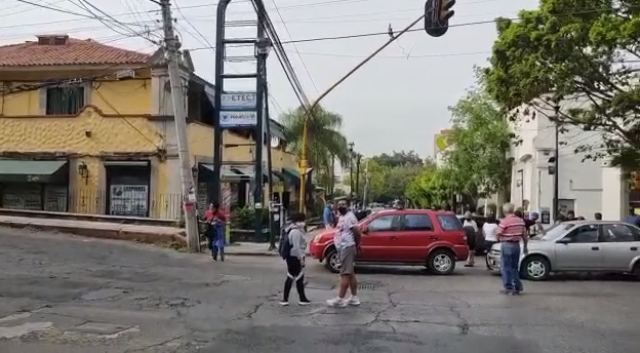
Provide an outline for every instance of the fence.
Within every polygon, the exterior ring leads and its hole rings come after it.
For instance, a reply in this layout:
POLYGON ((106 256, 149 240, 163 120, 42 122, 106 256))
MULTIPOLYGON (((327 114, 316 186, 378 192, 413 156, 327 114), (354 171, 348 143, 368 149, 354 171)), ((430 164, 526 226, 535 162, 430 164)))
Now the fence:
POLYGON ((172 219, 179 220, 182 214, 182 198, 180 194, 146 193, 146 186, 140 187, 116 188, 113 190, 98 190, 94 189, 84 190, 83 189, 69 191, 67 199, 67 207, 63 207, 62 211, 85 214, 100 214, 120 216, 148 217, 162 219, 172 219))

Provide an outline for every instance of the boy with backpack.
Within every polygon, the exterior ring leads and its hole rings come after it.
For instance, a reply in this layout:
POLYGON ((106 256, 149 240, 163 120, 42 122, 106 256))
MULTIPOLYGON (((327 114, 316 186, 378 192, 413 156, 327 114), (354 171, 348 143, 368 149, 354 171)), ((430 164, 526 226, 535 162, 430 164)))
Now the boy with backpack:
POLYGON ((294 282, 299 296, 299 305, 309 305, 310 302, 306 296, 304 289, 304 276, 303 269, 305 265, 304 258, 306 251, 307 243, 305 235, 305 215, 301 213, 296 213, 291 216, 291 225, 285 231, 280 240, 279 249, 281 257, 285 260, 287 268, 287 275, 284 286, 283 300, 279 304, 285 306, 289 305, 289 295, 294 282))

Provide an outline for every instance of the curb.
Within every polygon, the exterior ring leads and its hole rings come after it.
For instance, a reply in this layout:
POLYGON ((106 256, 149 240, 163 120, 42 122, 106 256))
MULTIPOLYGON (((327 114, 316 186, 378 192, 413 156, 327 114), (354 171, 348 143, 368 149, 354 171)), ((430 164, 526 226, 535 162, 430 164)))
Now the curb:
MULTIPOLYGON (((236 256, 247 257, 251 256, 260 257, 272 257, 279 256, 279 254, 277 251, 271 252, 258 252, 240 251, 238 252, 225 252, 225 256, 236 256)), ((311 254, 307 252, 304 256, 311 257, 311 254)))

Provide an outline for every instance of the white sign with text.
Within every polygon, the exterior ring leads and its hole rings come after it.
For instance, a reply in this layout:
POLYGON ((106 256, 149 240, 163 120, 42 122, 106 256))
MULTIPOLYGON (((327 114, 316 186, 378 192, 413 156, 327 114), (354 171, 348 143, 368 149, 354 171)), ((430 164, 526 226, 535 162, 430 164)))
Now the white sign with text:
POLYGON ((257 125, 257 112, 253 111, 220 111, 220 126, 223 128, 246 127, 252 127, 257 125))

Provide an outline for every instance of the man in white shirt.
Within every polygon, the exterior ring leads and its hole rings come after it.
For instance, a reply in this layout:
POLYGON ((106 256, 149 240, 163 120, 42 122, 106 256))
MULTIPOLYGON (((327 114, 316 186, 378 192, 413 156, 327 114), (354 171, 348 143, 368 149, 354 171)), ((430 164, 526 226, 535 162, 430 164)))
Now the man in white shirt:
POLYGON ((333 299, 327 300, 327 304, 333 306, 344 307, 348 305, 361 305, 357 295, 357 281, 354 269, 355 258, 360 248, 360 243, 361 235, 356 216, 348 208, 348 203, 346 198, 337 200, 337 207, 339 214, 339 218, 336 226, 337 230, 334 239, 334 243, 338 252, 341 264, 340 271, 340 284, 338 296, 333 299), (351 292, 351 298, 345 299, 346 294, 349 287, 351 292))

